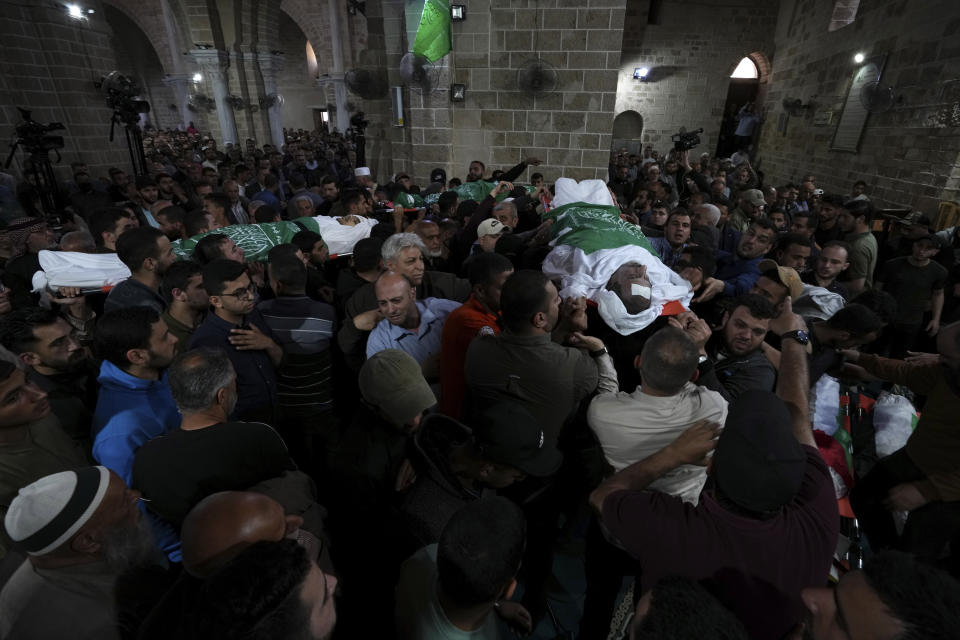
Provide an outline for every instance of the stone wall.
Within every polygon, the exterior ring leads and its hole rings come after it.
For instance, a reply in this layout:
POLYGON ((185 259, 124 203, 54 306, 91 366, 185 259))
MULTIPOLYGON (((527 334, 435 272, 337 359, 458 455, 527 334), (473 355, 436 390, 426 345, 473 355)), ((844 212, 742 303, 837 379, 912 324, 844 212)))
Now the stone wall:
MULTIPOLYGON (((316 86, 316 81, 310 77, 307 63, 306 50, 307 38, 292 19, 283 14, 280 21, 280 37, 285 53, 285 63, 282 71, 278 76, 278 91, 285 98, 281 113, 284 126, 290 128, 303 128, 311 131, 314 127, 312 108, 324 108, 327 101, 323 90, 316 86)), ((318 68, 326 69, 330 61, 318 59, 318 68)))
MULTIPOLYGON (((544 161, 538 169, 550 181, 563 175, 580 179, 606 177, 626 0, 543 0, 481 0, 468 5, 466 21, 453 23, 453 54, 447 57, 437 90, 426 93, 408 89, 404 91, 408 118, 404 129, 385 127, 381 130, 390 142, 392 171, 408 170, 416 182, 425 183, 432 168, 443 167, 449 176, 463 177, 472 159, 485 162, 489 170, 509 167, 530 156, 544 161), (556 91, 534 99, 521 90, 517 82, 518 69, 539 57, 556 67, 559 81, 556 91), (466 102, 450 103, 448 89, 450 81, 466 84, 466 102)), ((382 11, 385 52, 392 85, 397 83, 396 66, 409 45, 403 32, 402 2, 385 2, 382 11)), ((370 45, 374 46, 374 30, 370 30, 370 45)))
MULTIPOLYGON (((111 30, 103 18, 102 6, 97 2, 87 3, 96 13, 81 21, 70 18, 62 6, 37 4, 30 6, 20 2, 0 1, 0 129, 3 139, 13 139, 15 127, 21 120, 15 106, 32 109, 34 119, 42 124, 57 120, 65 125, 66 131, 52 134, 64 136, 63 161, 54 167, 64 179, 69 173, 69 163, 78 159, 87 162, 94 174, 104 174, 111 165, 129 166, 129 159, 121 130, 113 143, 108 141, 111 111, 105 105, 103 94, 93 85, 105 74, 117 68, 117 62, 111 44, 111 30)), ((18 151, 12 171, 18 172, 23 154, 18 151)))
POLYGON ((640 114, 644 121, 643 141, 664 152, 671 147, 670 136, 684 126, 689 130, 703 127, 702 143, 696 152, 715 151, 732 71, 742 58, 751 54, 761 68, 761 84, 766 81, 764 74, 770 69, 767 61, 773 57, 775 28, 778 16, 778 2, 774 0, 714 0, 708 1, 668 0, 661 2, 656 24, 648 23, 651 2, 647 0, 630 0, 628 4, 616 98, 616 114, 632 109, 640 114), (634 81, 633 74, 636 67, 647 67, 650 71, 648 82, 634 81))
POLYGON ((777 29, 778 46, 766 102, 770 115, 760 140, 760 164, 772 184, 797 179, 802 173, 813 172, 822 188, 848 194, 854 180, 863 179, 870 185, 868 192, 874 202, 884 206, 911 206, 933 215, 940 200, 957 200, 960 183, 960 121, 956 114, 960 113, 960 13, 955 2, 940 0, 920 3, 898 0, 862 2, 853 24, 829 32, 834 3, 826 0, 783 1, 777 29), (883 83, 894 87, 897 103, 889 112, 869 114, 857 153, 830 151, 830 144, 856 65, 852 57, 860 51, 868 56, 887 53, 883 83), (816 105, 805 116, 788 118, 785 136, 776 127, 784 98, 798 98, 816 105), (828 124, 827 112, 833 112, 832 123, 828 124))

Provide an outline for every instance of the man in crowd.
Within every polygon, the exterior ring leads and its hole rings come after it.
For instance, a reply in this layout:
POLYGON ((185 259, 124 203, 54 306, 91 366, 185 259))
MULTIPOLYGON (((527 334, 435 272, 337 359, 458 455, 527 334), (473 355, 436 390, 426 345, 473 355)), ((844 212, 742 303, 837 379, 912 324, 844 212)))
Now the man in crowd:
POLYGON ((818 213, 818 225, 813 235, 817 245, 823 247, 828 243, 835 240, 843 240, 845 232, 839 222, 840 215, 845 209, 844 204, 847 200, 843 196, 832 194, 826 194, 820 200, 820 205, 818 213))
POLYGON ((165 272, 176 260, 170 241, 160 230, 152 227, 143 227, 127 231, 117 240, 117 252, 119 259, 131 270, 131 276, 114 287, 107 297, 104 307, 105 311, 109 311, 132 306, 147 306, 159 314, 165 310, 166 304, 159 291, 162 277, 165 272))
POLYGON ((498 254, 492 253, 478 256, 469 264, 469 278, 472 288, 470 298, 461 306, 448 315, 444 324, 441 345, 440 380, 441 385, 440 412, 457 419, 461 417, 466 388, 464 376, 464 367, 467 350, 473 339, 479 335, 495 335, 500 332, 499 317, 501 292, 506 280, 513 272, 513 265, 507 258, 498 254))
POLYGON ((702 357, 699 362, 697 383, 718 392, 729 402, 749 390, 772 390, 777 374, 776 370, 765 356, 761 348, 775 313, 774 307, 766 298, 753 294, 746 294, 735 299, 724 315, 720 329, 711 337, 709 326, 702 320, 688 315, 678 318, 679 326, 689 333, 699 347, 702 357))
POLYGON ((806 273, 811 256, 812 249, 809 243, 809 239, 799 234, 789 233, 780 237, 774 260, 781 266, 791 268, 801 275, 806 273))
POLYGON ((960 584, 944 572, 901 552, 888 551, 877 555, 866 562, 863 567, 844 574, 834 588, 810 587, 802 590, 802 598, 807 610, 807 617, 800 632, 808 640, 831 640, 839 635, 851 638, 867 637, 888 639, 916 637, 935 638, 948 638, 953 636, 960 621, 960 584))
POLYGON ((469 345, 465 365, 465 375, 470 401, 463 415, 469 416, 470 412, 483 406, 507 399, 517 401, 534 415, 544 430, 548 442, 556 443, 562 429, 572 415, 582 399, 600 387, 612 391, 617 391, 616 375, 610 357, 600 338, 573 333, 574 347, 564 347, 552 341, 551 336, 559 321, 561 301, 556 288, 541 271, 524 270, 516 272, 507 278, 501 292, 500 305, 504 330, 500 335, 480 335, 469 345))
POLYGON ((939 330, 945 297, 944 290, 949 272, 940 264, 931 260, 940 250, 939 238, 932 234, 914 240, 911 256, 894 258, 884 263, 877 277, 876 287, 889 293, 897 299, 897 316, 887 330, 886 340, 891 349, 890 356, 895 359, 905 357, 907 350, 914 350, 924 332, 929 336, 935 336, 939 330))
POLYGON ((155 217, 158 223, 158 227, 167 237, 171 242, 183 238, 184 228, 184 220, 186 213, 183 209, 178 206, 168 206, 156 212, 155 217))
POLYGON ((863 291, 872 287, 877 260, 878 248, 877 242, 872 232, 872 224, 874 213, 873 207, 868 201, 859 200, 846 203, 837 218, 837 223, 844 235, 843 239, 849 246, 848 260, 850 265, 843 274, 843 282, 852 297, 863 291))
POLYGON ((167 306, 162 316, 170 331, 178 340, 176 347, 177 353, 186 350, 195 329, 198 326, 209 306, 209 298, 203 284, 200 265, 192 261, 179 261, 170 266, 163 275, 160 290, 167 306))
MULTIPOLYGON (((78 445, 68 437, 51 411, 47 395, 27 379, 25 372, 8 359, 0 359, 0 514, 4 513, 20 488, 48 474, 80 467, 90 463, 85 448, 78 445)), ((0 558, 4 557, 9 547, 9 540, 3 534, 0 538, 0 558)))
POLYGON ((650 239, 651 246, 656 250, 664 264, 672 268, 676 265, 685 246, 691 235, 691 215, 684 209, 676 209, 669 214, 664 230, 664 236, 650 239))
POLYGON ((212 640, 228 640, 249 635, 250 630, 267 629, 274 637, 328 640, 338 620, 334 595, 339 579, 322 571, 296 540, 285 539, 278 541, 260 541, 248 547, 207 578, 195 601, 189 627, 194 637, 203 637, 212 640))
POLYGON ((739 202, 737 208, 730 212, 729 225, 735 230, 741 232, 746 232, 748 228, 755 220, 763 215, 763 210, 765 203, 763 193, 758 189, 749 189, 741 193, 739 202))
POLYGON ((396 616, 398 636, 401 640, 458 637, 466 631, 473 635, 490 638, 499 637, 496 621, 499 617, 525 635, 532 631, 530 615, 523 607, 510 601, 516 587, 516 580, 526 541, 526 526, 521 510, 503 497, 472 502, 451 517, 436 544, 425 547, 409 558, 402 567, 397 588, 396 616))
POLYGON ((177 339, 170 332, 158 313, 149 307, 135 306, 106 313, 99 321, 95 336, 95 350, 103 359, 98 380, 101 386, 93 421, 93 455, 96 460, 130 483, 134 452, 146 442, 171 430, 180 423, 179 413, 170 394, 166 371, 174 356, 177 339))
POLYGON ((845 300, 849 298, 849 294, 846 288, 838 279, 849 266, 849 245, 839 240, 832 240, 823 246, 816 262, 816 268, 801 276, 805 283, 815 285, 842 296, 845 300))
POLYGON ((285 471, 295 469, 285 444, 275 430, 261 423, 229 421, 237 400, 236 375, 227 355, 222 350, 198 349, 181 354, 172 364, 168 372, 171 393, 182 416, 180 427, 143 445, 136 454, 133 466, 133 485, 150 501, 148 506, 151 511, 178 529, 192 507, 208 494, 229 490, 244 490, 266 480, 278 477, 285 471))
POLYGON ((601 516, 605 529, 640 563, 639 587, 644 592, 664 577, 675 576, 711 581, 754 638, 782 638, 804 618, 800 590, 825 584, 837 540, 839 524, 833 481, 817 449, 808 418, 807 358, 803 344, 792 336, 805 329, 802 319, 787 308, 775 322, 774 331, 781 336, 783 347, 777 396, 767 391, 749 391, 732 403, 721 434, 720 424, 700 421, 666 447, 612 476, 590 495, 590 502, 601 516), (707 454, 715 449, 710 467, 714 488, 702 493, 697 507, 686 506, 678 497, 644 490, 657 479, 683 464, 707 465, 707 454))
POLYGON ((444 322, 449 314, 460 306, 459 302, 437 298, 427 298, 418 302, 415 288, 408 278, 388 270, 379 276, 375 288, 380 313, 384 317, 371 332, 367 344, 366 353, 368 358, 377 352, 386 349, 400 349, 411 355, 424 369, 424 375, 429 380, 438 378, 441 341, 444 322))
POLYGON ((130 489, 120 477, 103 466, 89 466, 45 476, 22 488, 10 504, 4 520, 5 530, 12 540, 30 555, 0 591, 0 637, 26 640, 73 637, 119 639, 117 595, 115 591, 118 577, 127 569, 152 563, 155 554, 149 530, 140 525, 139 493, 130 489))
POLYGON ((735 254, 719 253, 716 276, 707 280, 703 290, 698 297, 699 300, 707 301, 722 293, 726 297, 738 296, 749 291, 760 275, 758 265, 774 245, 777 235, 776 229, 770 221, 764 218, 756 218, 739 240, 735 254))
POLYGON ((228 354, 237 377, 238 402, 230 419, 275 423, 275 406, 277 402, 277 381, 275 367, 279 366, 283 355, 281 347, 274 341, 269 326, 255 307, 255 288, 243 264, 223 257, 207 264, 202 271, 203 285, 209 297, 211 311, 194 332, 189 348, 206 347, 223 350, 228 354))
POLYGON ((27 380, 46 394, 53 412, 65 432, 75 441, 88 447, 90 442, 90 429, 97 395, 96 375, 89 353, 78 342, 74 328, 55 311, 33 306, 15 310, 0 320, 0 344, 12 353, 24 364, 27 380))
MULTIPOLYGON (((642 382, 633 393, 608 393, 599 395, 591 402, 587 417, 589 425, 600 443, 607 463, 617 472, 655 453, 673 441, 691 425, 701 420, 722 424, 727 418, 727 401, 718 393, 690 382, 697 372, 699 349, 692 339, 677 327, 666 327, 652 334, 635 360, 642 382)), ((588 587, 580 633, 585 637, 593 637, 607 627, 625 570, 634 563, 604 540, 597 522, 593 521, 587 534, 586 562, 588 587)), ((654 481, 648 488, 680 498, 695 506, 707 477, 704 469, 689 465, 677 468, 654 481)))
MULTIPOLYGON (((218 193, 211 193, 203 197, 203 208, 207 213, 211 215, 220 227, 224 227, 239 223, 229 213, 231 208, 229 200, 225 195, 218 193)), ((264 198, 257 198, 261 200, 264 198)))
POLYGON ((37 303, 38 298, 33 292, 32 278, 35 272, 40 270, 39 252, 43 250, 54 250, 57 245, 56 235, 43 218, 17 218, 10 222, 4 230, 9 241, 11 254, 5 263, 2 277, 4 286, 11 290, 10 302, 17 308, 37 303))
POLYGON ((319 436, 321 445, 328 444, 333 438, 331 421, 334 404, 333 371, 331 343, 335 334, 337 318, 335 309, 328 303, 316 301, 306 295, 307 267, 297 258, 287 257, 269 261, 268 278, 276 298, 259 303, 258 308, 268 326, 283 350, 284 358, 278 370, 278 397, 281 415, 281 425, 297 460, 313 464, 321 461, 321 452, 314 450, 313 437, 319 436))
POLYGON ((775 315, 779 315, 783 309, 787 296, 791 296, 795 300, 800 298, 803 294, 803 286, 800 277, 793 268, 778 265, 772 260, 763 260, 758 266, 762 273, 749 292, 764 298, 773 306, 775 315))
MULTIPOLYGON (((433 297, 462 302, 470 296, 470 285, 467 280, 456 278, 453 274, 425 270, 423 242, 414 233, 398 233, 390 236, 381 246, 381 258, 386 269, 409 278, 415 287, 418 300, 433 297)), ((346 320, 338 335, 338 342, 351 367, 358 370, 363 360, 367 335, 381 319, 374 283, 370 282, 360 287, 348 301, 345 307, 346 320)))
POLYGON ((118 207, 110 207, 96 210, 91 216, 89 224, 90 231, 98 248, 103 252, 116 252, 116 244, 119 237, 127 230, 138 226, 135 220, 126 209, 118 207))

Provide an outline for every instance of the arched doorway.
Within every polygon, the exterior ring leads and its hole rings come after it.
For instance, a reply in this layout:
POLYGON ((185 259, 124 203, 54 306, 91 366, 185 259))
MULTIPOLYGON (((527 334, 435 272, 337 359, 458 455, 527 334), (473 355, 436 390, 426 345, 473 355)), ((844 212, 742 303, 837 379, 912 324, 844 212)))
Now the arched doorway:
POLYGON ((625 148, 628 153, 634 153, 639 154, 642 143, 641 138, 643 127, 643 117, 636 111, 629 110, 620 113, 614 118, 612 136, 611 151, 618 151, 625 148))
POLYGON ((723 118, 716 148, 716 156, 723 158, 729 157, 744 146, 749 146, 759 129, 758 123, 750 114, 754 109, 759 115, 759 107, 756 103, 761 83, 770 66, 760 54, 752 53, 737 61, 730 74, 730 81, 724 107, 723 118))

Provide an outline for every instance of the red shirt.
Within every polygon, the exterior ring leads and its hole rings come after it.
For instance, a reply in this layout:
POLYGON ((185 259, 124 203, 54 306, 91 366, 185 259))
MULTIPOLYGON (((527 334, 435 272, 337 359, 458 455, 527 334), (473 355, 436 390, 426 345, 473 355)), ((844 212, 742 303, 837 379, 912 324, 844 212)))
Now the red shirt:
POLYGON ((460 307, 451 312, 444 323, 441 346, 441 395, 439 405, 439 412, 456 419, 460 419, 466 389, 464 368, 467 349, 477 335, 499 335, 498 315, 488 313, 472 293, 470 298, 460 307))

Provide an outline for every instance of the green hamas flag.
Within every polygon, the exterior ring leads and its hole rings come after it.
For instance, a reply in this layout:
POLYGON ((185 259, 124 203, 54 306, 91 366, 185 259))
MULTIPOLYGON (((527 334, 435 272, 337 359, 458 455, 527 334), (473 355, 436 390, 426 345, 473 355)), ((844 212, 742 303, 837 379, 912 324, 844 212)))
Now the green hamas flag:
POLYGON ((558 244, 568 245, 581 249, 586 255, 598 250, 615 248, 627 245, 638 245, 657 257, 657 253, 652 247, 640 228, 623 220, 617 207, 575 202, 554 209, 543 215, 544 219, 553 218, 554 222, 551 228, 551 234, 558 244))
POLYGON ((451 49, 451 22, 449 5, 447 0, 424 0, 422 12, 413 45, 413 53, 423 57, 430 62, 437 61, 446 55, 451 49))
POLYGON ((174 253, 181 259, 189 259, 200 239, 211 234, 222 234, 233 240, 243 251, 248 261, 267 262, 269 250, 280 244, 289 243, 294 236, 305 228, 319 233, 319 226, 313 217, 302 217, 294 221, 240 225, 233 225, 194 236, 185 240, 178 240, 171 243, 174 253))

